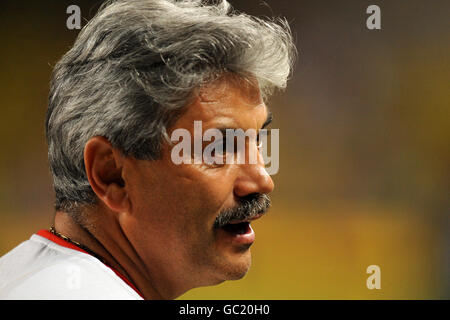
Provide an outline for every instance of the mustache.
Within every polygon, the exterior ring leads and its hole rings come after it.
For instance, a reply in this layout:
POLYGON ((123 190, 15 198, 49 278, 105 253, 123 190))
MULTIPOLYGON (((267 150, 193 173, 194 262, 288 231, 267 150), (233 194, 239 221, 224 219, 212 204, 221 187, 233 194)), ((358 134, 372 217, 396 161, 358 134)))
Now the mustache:
POLYGON ((220 212, 216 219, 214 223, 214 228, 220 228, 228 224, 234 220, 243 220, 250 219, 257 216, 264 213, 265 215, 271 204, 271 201, 268 195, 264 194, 252 194, 245 197, 240 198, 239 205, 233 208, 226 209, 220 212))

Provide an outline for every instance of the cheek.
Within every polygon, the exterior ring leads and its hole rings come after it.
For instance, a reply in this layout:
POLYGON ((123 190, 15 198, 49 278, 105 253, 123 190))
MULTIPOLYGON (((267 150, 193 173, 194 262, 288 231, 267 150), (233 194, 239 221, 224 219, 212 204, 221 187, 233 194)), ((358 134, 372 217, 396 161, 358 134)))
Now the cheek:
POLYGON ((165 238, 174 244, 183 246, 183 243, 199 243, 199 241, 207 242, 207 238, 213 238, 212 224, 220 211, 233 205, 233 191, 234 171, 232 167, 210 168, 203 165, 161 165, 155 162, 150 169, 144 168, 133 177, 133 183, 130 187, 130 195, 133 201, 133 209, 137 215, 136 220, 142 224, 142 228, 160 234, 164 234, 165 238))
POLYGON ((224 168, 202 169, 201 172, 192 187, 193 192, 191 197, 197 199, 199 207, 208 208, 210 211, 210 215, 216 216, 220 210, 233 204, 234 197, 233 194, 233 184, 234 178, 231 171, 224 168))
POLYGON ((178 178, 179 183, 177 185, 174 192, 175 194, 173 198, 176 203, 174 210, 176 210, 177 222, 178 230, 183 237, 185 242, 204 247, 214 241, 214 232, 213 225, 216 218, 220 211, 225 207, 229 207, 233 200, 233 189, 228 176, 222 171, 190 166, 189 174, 178 178))

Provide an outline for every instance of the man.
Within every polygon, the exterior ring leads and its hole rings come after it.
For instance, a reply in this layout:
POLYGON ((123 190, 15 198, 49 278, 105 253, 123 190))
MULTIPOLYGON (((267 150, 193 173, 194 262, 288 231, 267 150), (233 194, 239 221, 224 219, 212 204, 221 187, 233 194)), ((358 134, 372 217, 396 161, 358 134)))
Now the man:
MULTIPOLYGON (((46 123, 49 161, 56 195, 54 227, 39 232, 0 259, 0 297, 6 299, 172 299, 195 287, 211 285, 243 277, 251 265, 250 247, 255 237, 249 223, 266 212, 273 183, 264 166, 257 139, 246 139, 245 152, 257 151, 256 162, 174 162, 175 143, 172 134, 180 128, 192 133, 196 145, 195 123, 201 121, 202 130, 216 129, 222 132, 227 129, 258 130, 267 125, 271 118, 264 101, 273 89, 285 87, 295 51, 287 24, 283 21, 269 21, 233 12, 226 1, 209 5, 195 1, 139 0, 108 1, 80 33, 73 47, 54 67, 46 123)), ((227 148, 223 155, 240 151, 227 148)))

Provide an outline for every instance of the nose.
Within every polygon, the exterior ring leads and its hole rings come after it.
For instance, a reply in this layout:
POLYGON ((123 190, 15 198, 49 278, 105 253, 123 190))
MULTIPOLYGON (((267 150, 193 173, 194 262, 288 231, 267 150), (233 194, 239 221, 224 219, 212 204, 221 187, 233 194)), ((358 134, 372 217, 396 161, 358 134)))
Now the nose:
POLYGON ((238 164, 239 168, 239 174, 235 182, 234 190, 234 194, 239 197, 244 197, 254 193, 267 194, 273 191, 274 187, 274 184, 272 179, 265 169, 264 161, 261 155, 258 153, 258 162, 255 164, 238 164))

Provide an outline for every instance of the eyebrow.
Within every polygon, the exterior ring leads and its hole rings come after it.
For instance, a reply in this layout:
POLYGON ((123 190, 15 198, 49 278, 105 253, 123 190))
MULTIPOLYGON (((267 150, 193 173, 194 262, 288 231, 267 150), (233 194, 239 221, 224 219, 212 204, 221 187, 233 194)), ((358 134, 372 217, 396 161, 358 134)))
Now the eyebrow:
MULTIPOLYGON (((262 129, 263 129, 269 125, 273 120, 273 115, 271 111, 269 109, 267 117, 261 128, 262 129)), ((231 129, 229 130, 234 130, 237 128, 233 128, 229 127, 230 128, 217 128, 222 134, 225 138, 226 134, 226 130, 231 129)))

